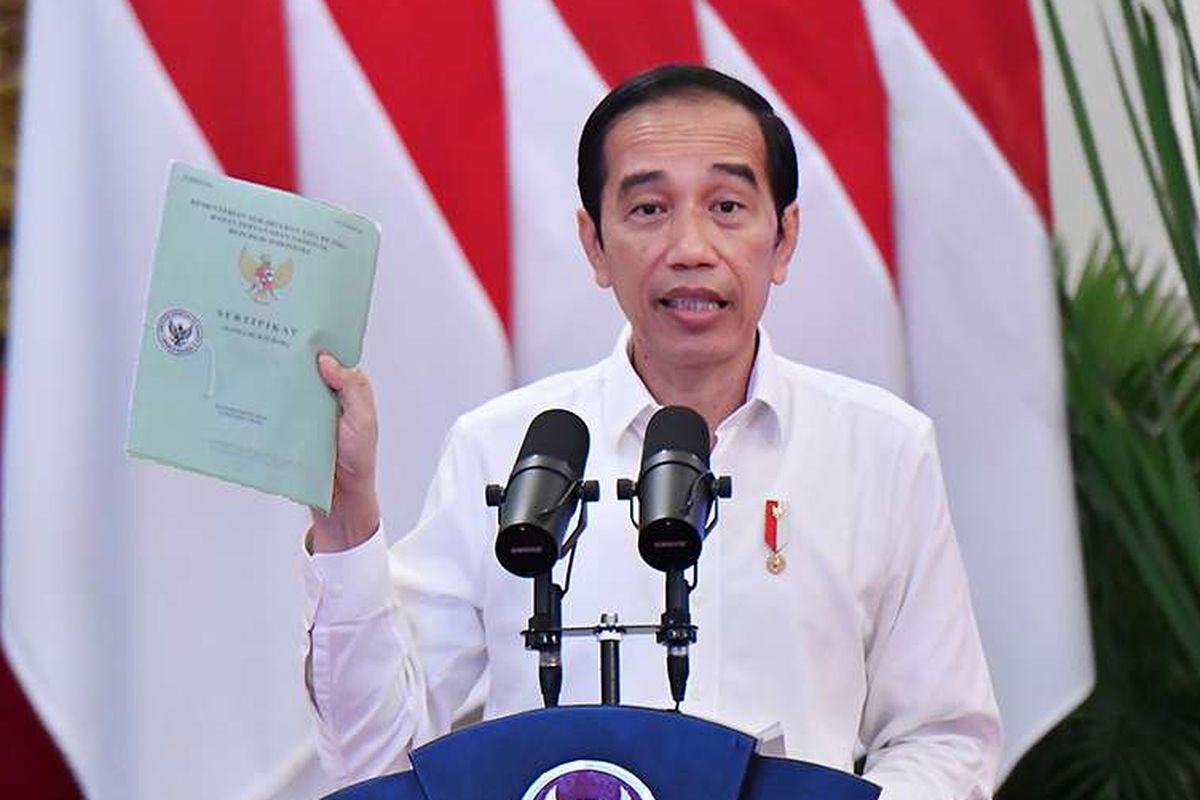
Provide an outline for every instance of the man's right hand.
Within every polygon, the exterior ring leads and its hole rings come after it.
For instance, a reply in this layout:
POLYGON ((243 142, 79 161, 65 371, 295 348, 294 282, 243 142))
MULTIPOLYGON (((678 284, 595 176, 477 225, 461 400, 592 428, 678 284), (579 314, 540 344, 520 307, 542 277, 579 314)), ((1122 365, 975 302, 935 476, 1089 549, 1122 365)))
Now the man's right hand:
POLYGON ((348 369, 326 352, 318 356, 318 370, 325 383, 337 394, 340 407, 336 447, 337 451, 332 502, 328 515, 313 507, 313 552, 335 552, 352 548, 368 540, 379 527, 380 516, 375 484, 376 456, 378 429, 373 394, 366 376, 359 369, 348 369))

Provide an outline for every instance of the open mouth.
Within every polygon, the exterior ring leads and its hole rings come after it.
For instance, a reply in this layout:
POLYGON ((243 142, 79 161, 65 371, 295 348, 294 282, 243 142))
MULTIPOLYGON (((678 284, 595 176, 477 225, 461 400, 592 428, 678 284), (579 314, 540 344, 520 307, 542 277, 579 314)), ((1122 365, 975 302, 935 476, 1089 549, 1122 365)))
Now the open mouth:
POLYGON ((706 291, 679 291, 670 293, 658 301, 660 305, 671 310, 686 312, 699 312, 714 311, 726 308, 730 304, 714 293, 706 291))
POLYGON ((665 298, 659 301, 664 306, 670 309, 683 311, 694 312, 717 310, 724 308, 728 305, 726 302, 697 298, 665 298))

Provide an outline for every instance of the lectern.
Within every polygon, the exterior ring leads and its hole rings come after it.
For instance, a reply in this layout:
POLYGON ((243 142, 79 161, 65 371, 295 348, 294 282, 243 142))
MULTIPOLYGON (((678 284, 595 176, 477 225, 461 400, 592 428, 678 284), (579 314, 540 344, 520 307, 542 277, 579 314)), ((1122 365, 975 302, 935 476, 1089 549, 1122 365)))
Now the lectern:
POLYGON ((880 788, 848 773, 800 761, 757 755, 754 738, 731 728, 675 712, 607 705, 547 708, 480 723, 449 734, 412 752, 413 770, 360 783, 329 796, 326 800, 877 800, 880 788))

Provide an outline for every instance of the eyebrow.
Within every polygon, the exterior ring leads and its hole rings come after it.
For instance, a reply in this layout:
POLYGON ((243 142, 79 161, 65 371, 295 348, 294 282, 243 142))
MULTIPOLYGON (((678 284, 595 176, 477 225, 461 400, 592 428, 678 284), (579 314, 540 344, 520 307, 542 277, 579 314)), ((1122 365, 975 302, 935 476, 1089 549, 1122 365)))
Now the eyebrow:
MULTIPOLYGON (((754 187, 758 186, 757 177, 753 169, 744 163, 732 162, 715 162, 710 166, 710 170, 727 174, 742 179, 754 187)), ((659 180, 665 177, 666 173, 662 170, 649 170, 630 174, 621 179, 618 188, 618 193, 622 195, 641 185, 659 180)))
POLYGON ((661 170, 649 170, 630 174, 621 179, 618 189, 619 194, 624 194, 640 185, 658 180, 665 176, 665 171, 661 170))
POLYGON ((718 162, 711 165, 710 169, 716 171, 722 172, 742 179, 748 182, 752 187, 757 187, 758 183, 756 175, 748 165, 741 163, 718 162))

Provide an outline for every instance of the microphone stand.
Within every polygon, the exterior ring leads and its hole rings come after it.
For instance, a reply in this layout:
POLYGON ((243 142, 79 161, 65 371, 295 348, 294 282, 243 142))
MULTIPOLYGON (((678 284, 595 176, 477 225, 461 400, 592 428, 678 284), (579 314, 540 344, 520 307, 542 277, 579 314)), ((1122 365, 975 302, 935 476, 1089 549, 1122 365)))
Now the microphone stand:
POLYGON ((526 649, 538 651, 538 678, 544 706, 548 708, 558 706, 562 683, 561 640, 563 631, 561 618, 562 600, 569 588, 577 542, 587 525, 587 504, 599 498, 599 483, 593 480, 579 480, 571 487, 560 502, 579 502, 579 517, 575 528, 563 542, 561 553, 570 553, 564 586, 560 586, 553 581, 552 568, 533 576, 533 612, 522 635, 526 649))
POLYGON ((656 633, 656 641, 667 648, 666 662, 670 689, 677 711, 684 699, 689 672, 689 646, 697 641, 697 627, 691 623, 689 600, 693 586, 688 584, 682 570, 672 569, 666 572, 665 591, 665 610, 660 619, 660 624, 656 633))
POLYGON ((540 689, 545 707, 553 707, 558 705, 562 682, 561 645, 561 609, 564 589, 553 582, 551 571, 534 576, 533 591, 533 614, 528 621, 528 627, 523 633, 525 648, 539 652, 538 675, 540 689))
MULTIPOLYGON (((657 642, 665 646, 667 651, 666 663, 670 690, 677 711, 685 698, 687 683, 690 671, 689 646, 697 642, 697 627, 692 623, 690 615, 690 594, 698 583, 698 564, 692 561, 693 578, 691 584, 684 578, 684 568, 673 567, 662 570, 665 574, 665 612, 661 615, 659 625, 654 630, 657 642)), ((719 499, 729 499, 732 494, 732 482, 730 476, 717 476, 707 470, 693 482, 687 503, 690 507, 694 493, 704 492, 711 503, 709 517, 705 522, 703 540, 715 527, 719 519, 719 499)), ((640 503, 638 482, 622 478, 617 481, 616 493, 619 500, 628 501, 630 518, 634 528, 640 530, 639 520, 635 515, 635 501, 640 503)), ((680 519, 686 519, 689 511, 686 506, 678 511, 680 519)))

